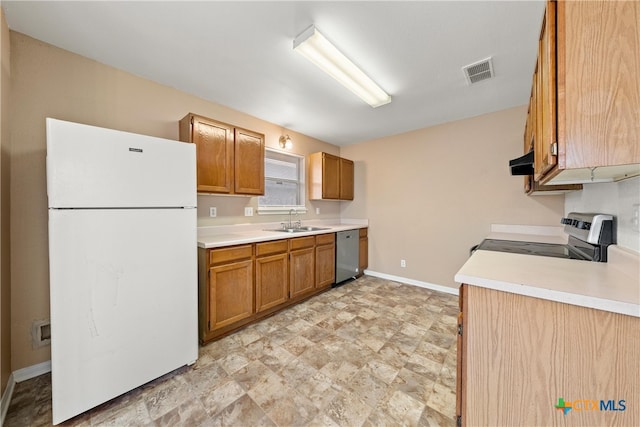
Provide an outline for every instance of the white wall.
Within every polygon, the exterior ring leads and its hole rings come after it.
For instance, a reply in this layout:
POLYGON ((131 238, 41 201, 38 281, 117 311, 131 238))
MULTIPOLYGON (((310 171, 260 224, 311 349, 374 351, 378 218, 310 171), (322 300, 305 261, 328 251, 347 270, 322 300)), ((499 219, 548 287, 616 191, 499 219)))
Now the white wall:
POLYGON ((640 233, 632 227, 632 213, 634 205, 640 204, 640 176, 618 182, 608 183, 584 184, 582 191, 568 193, 565 197, 565 214, 572 212, 592 212, 612 214, 617 217, 617 244, 640 253, 640 233))

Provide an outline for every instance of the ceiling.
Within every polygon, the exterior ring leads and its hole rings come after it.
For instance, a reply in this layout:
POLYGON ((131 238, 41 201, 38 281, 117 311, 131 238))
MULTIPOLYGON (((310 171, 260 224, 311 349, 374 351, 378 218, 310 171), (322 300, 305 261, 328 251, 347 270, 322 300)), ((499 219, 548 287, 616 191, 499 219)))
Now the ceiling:
POLYGON ((544 1, 427 1, 323 2, 289 1, 282 2, 156 1, 121 2, 117 1, 3 1, 2 5, 10 29, 95 60, 336 145, 346 145, 513 107, 528 103, 544 1), (392 103, 373 109, 292 49, 293 38, 313 23, 320 31, 392 96, 392 103), (494 78, 469 86, 460 67, 493 56, 494 78))

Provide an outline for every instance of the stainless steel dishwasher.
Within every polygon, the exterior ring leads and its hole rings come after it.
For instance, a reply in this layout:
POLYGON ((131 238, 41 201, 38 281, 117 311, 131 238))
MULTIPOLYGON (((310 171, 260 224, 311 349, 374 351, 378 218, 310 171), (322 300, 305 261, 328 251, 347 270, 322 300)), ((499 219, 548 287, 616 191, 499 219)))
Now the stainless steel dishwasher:
POLYGON ((350 230, 337 232, 336 241, 336 274, 335 283, 338 284, 359 274, 359 230, 350 230))

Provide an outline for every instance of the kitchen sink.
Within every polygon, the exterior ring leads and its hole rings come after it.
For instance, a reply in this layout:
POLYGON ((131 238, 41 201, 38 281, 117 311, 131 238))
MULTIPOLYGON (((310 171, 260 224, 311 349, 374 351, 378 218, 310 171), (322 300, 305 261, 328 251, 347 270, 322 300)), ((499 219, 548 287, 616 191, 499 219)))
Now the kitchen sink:
POLYGON ((303 227, 295 228, 283 228, 264 230, 267 231, 274 231, 292 233, 315 231, 328 230, 329 228, 316 227, 308 226, 301 226, 303 227))

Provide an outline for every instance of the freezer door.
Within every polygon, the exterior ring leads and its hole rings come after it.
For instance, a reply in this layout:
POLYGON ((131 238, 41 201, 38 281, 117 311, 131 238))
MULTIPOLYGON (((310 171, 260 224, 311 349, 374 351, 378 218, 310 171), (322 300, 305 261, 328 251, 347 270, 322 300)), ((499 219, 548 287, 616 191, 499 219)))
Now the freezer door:
POLYGON ((91 126, 47 118, 47 182, 48 206, 56 208, 150 207, 185 206, 196 206, 196 172, 195 145, 176 141, 91 126))
POLYGON ((53 419, 56 424, 61 422, 197 359, 198 351, 197 324, 197 246, 196 209, 169 209, 49 210, 49 229, 52 387, 53 419))

